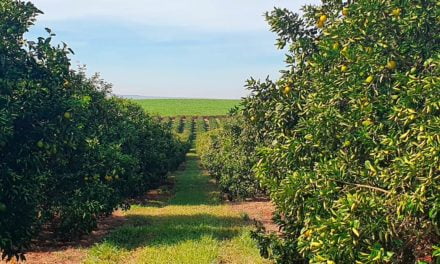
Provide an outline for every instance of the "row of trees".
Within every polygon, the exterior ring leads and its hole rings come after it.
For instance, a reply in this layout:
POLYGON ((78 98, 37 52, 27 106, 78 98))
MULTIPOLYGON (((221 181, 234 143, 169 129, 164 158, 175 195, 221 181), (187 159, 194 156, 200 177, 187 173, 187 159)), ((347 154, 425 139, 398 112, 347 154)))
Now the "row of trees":
POLYGON ((229 200, 249 198, 266 195, 255 178, 255 174, 252 170, 253 165, 257 162, 256 149, 257 139, 252 132, 251 126, 246 125, 244 119, 237 116, 234 118, 225 119, 221 128, 212 128, 209 132, 198 135, 196 143, 196 150, 201 160, 201 164, 217 181, 223 193, 227 196, 229 200))
POLYGON ((48 28, 49 35, 34 42, 25 41, 23 35, 34 22, 40 11, 29 2, 10 0, 0 0, 0 249, 3 258, 22 257, 29 244, 43 226, 50 226, 60 237, 71 238, 89 232, 94 228, 99 217, 110 214, 116 207, 125 207, 126 198, 140 194, 160 183, 169 171, 174 169, 183 161, 186 147, 173 137, 172 132, 150 117, 138 106, 124 100, 111 97, 109 85, 100 80, 98 76, 87 78, 82 70, 72 71, 68 55, 73 52, 65 45, 53 46, 50 39, 54 36, 48 28))
MULTIPOLYGON (((276 220, 282 235, 266 234, 263 229, 253 235, 260 243, 262 254, 281 263, 425 263, 440 261, 440 114, 440 5, 434 0, 393 1, 389 0, 360 0, 354 1, 324 0, 321 5, 304 7, 302 16, 285 9, 276 9, 266 15, 272 30, 278 34, 277 44, 279 48, 288 47, 287 66, 279 80, 247 81, 252 95, 242 101, 243 111, 234 118, 242 120, 239 130, 233 125, 211 133, 211 153, 225 148, 231 155, 238 148, 248 149, 243 153, 253 153, 258 157, 239 164, 242 171, 251 171, 262 189, 266 191, 276 206, 276 220), (254 144, 249 144, 249 133, 235 133, 240 130, 251 130, 254 144)), ((227 167, 222 161, 228 157, 211 155, 215 160, 203 163, 215 172, 220 172, 220 180, 237 176, 214 166, 227 167)), ((241 177, 246 179, 250 173, 243 173, 241 177)), ((248 186, 255 186, 251 180, 248 186)))

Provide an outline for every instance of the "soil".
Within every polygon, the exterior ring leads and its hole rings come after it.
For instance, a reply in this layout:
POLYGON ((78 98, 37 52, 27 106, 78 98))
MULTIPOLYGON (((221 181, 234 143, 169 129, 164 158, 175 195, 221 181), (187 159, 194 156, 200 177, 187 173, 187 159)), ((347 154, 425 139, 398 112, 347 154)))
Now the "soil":
POLYGON ((30 250, 26 255, 26 263, 31 264, 68 264, 81 263, 86 256, 85 253, 85 249, 92 246, 103 239, 110 231, 125 223, 126 219, 125 219, 123 211, 119 210, 114 212, 111 216, 103 218, 98 221, 98 227, 92 233, 85 236, 81 239, 67 242, 55 239, 53 233, 47 232, 43 232, 38 239, 34 241, 30 250))
POLYGON ((278 233, 279 231, 278 227, 272 220, 273 216, 273 212, 275 211, 274 205, 267 199, 255 199, 257 200, 238 202, 230 202, 230 207, 231 205, 232 210, 242 213, 246 213, 251 220, 254 220, 262 223, 266 230, 265 231, 278 233))

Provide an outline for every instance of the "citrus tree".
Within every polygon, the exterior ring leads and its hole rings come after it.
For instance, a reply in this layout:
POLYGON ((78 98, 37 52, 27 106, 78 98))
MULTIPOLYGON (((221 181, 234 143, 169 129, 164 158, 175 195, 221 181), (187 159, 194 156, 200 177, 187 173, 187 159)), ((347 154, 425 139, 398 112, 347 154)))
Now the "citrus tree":
POLYGON ((240 115, 235 115, 229 118, 221 128, 213 129, 207 132, 197 136, 196 149, 200 157, 201 164, 218 182, 223 194, 226 194, 229 200, 251 198, 265 194, 258 182, 252 169, 254 164, 257 162, 256 149, 259 143, 253 132, 252 126, 248 126, 240 115))
POLYGON ((37 15, 41 13, 34 5, 28 2, 9 0, 0 0, 0 247, 1 259, 16 257, 22 260, 31 240, 35 238, 43 225, 51 225, 60 237, 71 238, 91 231, 95 226, 99 217, 110 214, 115 208, 126 207, 125 199, 141 193, 161 183, 165 178, 168 171, 175 169, 184 158, 185 147, 174 138, 171 132, 148 115, 138 106, 124 100, 111 97, 110 86, 95 76, 89 79, 81 68, 75 71, 71 68, 69 56, 72 52, 66 45, 53 46, 51 42, 54 35, 47 28, 48 36, 39 38, 35 41, 26 41, 23 35, 34 22, 37 15))
POLYGON ((260 182, 268 191, 277 208, 276 223, 280 226, 281 236, 255 233, 264 255, 273 258, 280 263, 413 263, 419 261, 431 262, 438 251, 437 245, 440 241, 440 59, 440 4, 434 0, 393 1, 389 0, 364 0, 348 1, 328 0, 317 6, 306 6, 302 16, 285 9, 276 9, 266 16, 273 31, 278 34, 277 46, 281 48, 288 47, 287 68, 277 82, 249 80, 248 86, 253 95, 244 100, 244 116, 248 122, 254 124, 255 132, 263 136, 269 143, 259 150, 260 160, 256 166, 256 173, 260 182))

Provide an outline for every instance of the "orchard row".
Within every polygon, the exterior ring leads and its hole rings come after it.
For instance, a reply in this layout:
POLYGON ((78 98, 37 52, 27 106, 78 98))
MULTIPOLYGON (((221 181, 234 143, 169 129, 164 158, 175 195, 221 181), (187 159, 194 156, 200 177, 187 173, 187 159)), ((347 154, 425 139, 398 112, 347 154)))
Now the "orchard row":
POLYGON ((247 84, 251 95, 242 101, 241 111, 220 129, 211 131, 198 139, 198 149, 203 166, 218 180, 223 191, 233 200, 267 195, 276 207, 275 222, 279 227, 281 235, 265 233, 263 229, 253 234, 260 246, 262 255, 281 263, 440 263, 440 13, 439 2, 434 0, 395 1, 387 0, 359 0, 355 1, 322 1, 321 5, 304 7, 302 16, 285 9, 276 9, 265 16, 272 30, 278 34, 277 44, 279 48, 287 47, 286 65, 279 80, 249 80, 247 84))
POLYGON ((28 2, 6 0, 0 2, 0 248, 1 258, 23 257, 32 240, 37 238, 42 229, 49 230, 62 239, 71 239, 90 232, 96 227, 99 218, 111 214, 116 208, 127 208, 126 200, 158 186, 166 179, 169 172, 176 169, 185 158, 187 146, 175 137, 170 128, 163 125, 145 112, 140 106, 128 101, 112 97, 109 86, 97 76, 90 78, 86 76, 83 69, 72 70, 69 57, 71 51, 66 45, 56 46, 51 45, 53 34, 47 29, 48 36, 39 38, 37 42, 26 41, 23 36, 41 12, 28 2))

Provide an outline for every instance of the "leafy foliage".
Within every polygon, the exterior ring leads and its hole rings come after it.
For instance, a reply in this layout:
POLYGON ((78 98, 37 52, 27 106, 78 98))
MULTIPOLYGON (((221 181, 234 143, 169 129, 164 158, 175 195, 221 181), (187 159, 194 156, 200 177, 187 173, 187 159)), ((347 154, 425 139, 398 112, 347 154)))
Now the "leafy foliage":
POLYGON ((180 127, 181 131, 177 135, 181 142, 183 142, 188 150, 191 148, 192 142, 195 135, 194 134, 194 121, 192 117, 188 116, 183 119, 180 119, 180 117, 177 117, 176 120, 180 120, 180 127))
POLYGON ((72 51, 65 45, 51 46, 51 38, 55 35, 47 28, 49 36, 38 38, 37 42, 25 41, 22 36, 33 23, 40 12, 31 3, 11 0, 1 0, 0 6, 0 236, 1 258, 22 257, 31 239, 35 237, 42 225, 52 224, 61 236, 68 238, 90 232, 96 225, 97 217, 111 213, 118 206, 125 207, 124 199, 139 194, 161 182, 169 170, 175 169, 183 159, 185 150, 181 143, 174 138, 171 132, 145 113, 141 107, 127 101, 109 97, 110 86, 97 77, 87 78, 82 70, 74 72, 71 68, 68 56, 72 51))
POLYGON ((256 153, 256 143, 255 139, 245 124, 242 119, 232 119, 225 122, 222 128, 213 129, 197 137, 196 149, 200 157, 202 166, 217 180, 221 188, 222 192, 226 194, 230 200, 254 197, 263 193, 256 179, 252 169, 257 160, 256 153))
POLYGON ((385 0, 362 0, 345 2, 327 0, 320 6, 306 6, 302 17, 284 9, 277 9, 266 15, 272 30, 279 35, 278 46, 290 48, 286 60, 289 68, 277 82, 249 80, 248 85, 253 94, 243 102, 245 122, 253 122, 254 132, 271 143, 258 150, 261 159, 256 168, 257 177, 268 191, 277 208, 276 220, 282 231, 282 237, 256 232, 255 237, 259 240, 263 254, 282 263, 413 263, 432 252, 439 239, 440 209, 440 70, 440 48, 439 3, 433 0, 395 1, 385 0))

